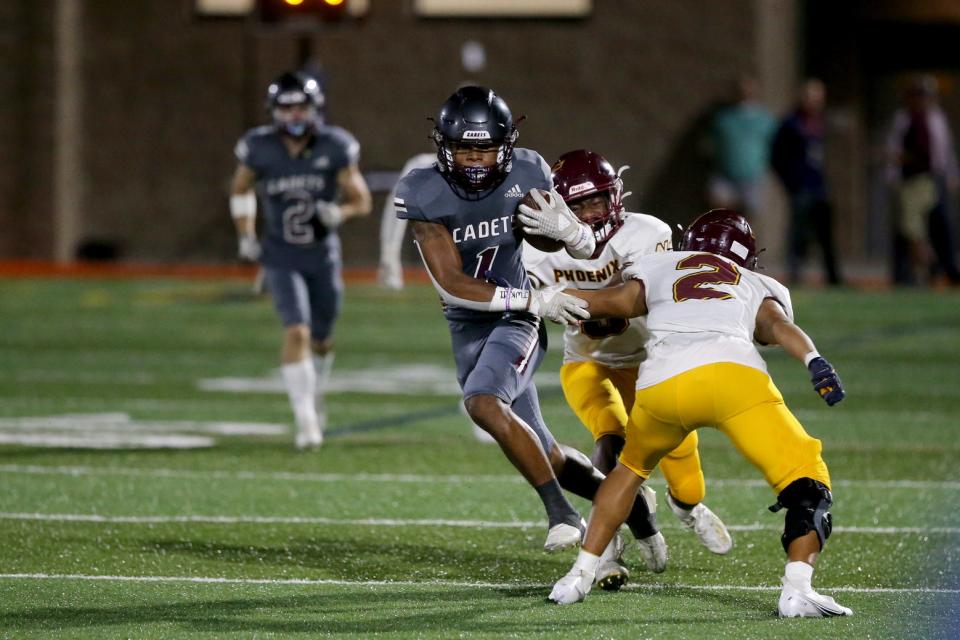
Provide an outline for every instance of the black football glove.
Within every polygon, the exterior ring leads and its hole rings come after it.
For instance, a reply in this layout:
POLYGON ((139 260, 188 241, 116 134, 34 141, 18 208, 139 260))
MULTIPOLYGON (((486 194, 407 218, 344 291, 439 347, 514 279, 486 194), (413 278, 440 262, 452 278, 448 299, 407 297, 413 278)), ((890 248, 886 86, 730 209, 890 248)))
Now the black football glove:
POLYGON ((822 357, 815 357, 808 365, 814 389, 829 406, 832 406, 844 399, 845 395, 840 379, 831 364, 822 357))

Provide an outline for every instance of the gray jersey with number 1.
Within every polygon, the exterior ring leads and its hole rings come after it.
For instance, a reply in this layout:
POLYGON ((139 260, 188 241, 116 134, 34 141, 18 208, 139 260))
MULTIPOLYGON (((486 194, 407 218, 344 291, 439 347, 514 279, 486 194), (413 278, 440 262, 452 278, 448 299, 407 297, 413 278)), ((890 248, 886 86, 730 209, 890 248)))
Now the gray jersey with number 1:
MULTIPOLYGON (((398 182, 395 203, 398 218, 442 224, 450 233, 461 257, 464 274, 481 279, 495 279, 516 288, 530 289, 530 285, 522 263, 521 242, 513 230, 513 216, 520 201, 533 187, 549 191, 552 187, 551 170, 539 154, 529 149, 516 148, 509 174, 498 186, 474 199, 466 199, 458 195, 435 167, 412 171, 398 182)), ((448 320, 472 321, 493 319, 502 314, 471 310, 447 305, 443 310, 448 320)))

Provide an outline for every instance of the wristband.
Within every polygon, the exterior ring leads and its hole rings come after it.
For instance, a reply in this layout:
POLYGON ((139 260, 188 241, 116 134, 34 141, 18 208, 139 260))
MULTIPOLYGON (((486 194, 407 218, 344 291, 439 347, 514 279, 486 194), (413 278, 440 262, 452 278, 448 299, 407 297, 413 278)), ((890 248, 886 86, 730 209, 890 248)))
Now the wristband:
POLYGON ((807 354, 804 358, 804 363, 806 367, 809 367, 810 362, 815 359, 821 357, 819 353, 815 350, 807 354))
POLYGON ((234 219, 255 217, 256 211, 256 196, 252 191, 247 193, 231 195, 229 203, 230 207, 231 217, 234 219))
POLYGON ((511 287, 504 287, 498 286, 495 290, 494 294, 490 302, 488 310, 493 312, 510 311, 525 311, 529 305, 530 291, 511 287))

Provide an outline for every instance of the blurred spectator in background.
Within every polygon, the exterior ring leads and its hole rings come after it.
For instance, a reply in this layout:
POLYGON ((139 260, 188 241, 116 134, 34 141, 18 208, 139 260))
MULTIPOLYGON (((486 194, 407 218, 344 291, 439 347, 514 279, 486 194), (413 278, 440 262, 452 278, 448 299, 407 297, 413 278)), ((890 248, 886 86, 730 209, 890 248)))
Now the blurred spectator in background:
POLYGON ((714 167, 708 185, 708 199, 711 208, 728 208, 738 210, 746 214, 748 218, 754 219, 763 206, 765 175, 769 165, 770 145, 776 129, 776 121, 772 114, 757 101, 759 86, 755 77, 745 75, 739 78, 736 85, 736 98, 733 103, 720 109, 713 118, 710 128, 708 144, 714 167))
POLYGON ((922 76, 913 81, 904 96, 904 105, 894 113, 893 120, 886 142, 888 164, 886 178, 893 195, 896 217, 893 277, 896 284, 911 285, 926 282, 941 273, 954 285, 960 284, 960 273, 957 268, 949 199, 960 184, 960 174, 950 128, 944 113, 937 103, 938 86, 932 76, 922 76))
POLYGON ((800 89, 798 106, 781 123, 774 139, 771 155, 771 162, 789 197, 791 216, 788 227, 787 254, 789 281, 791 285, 800 284, 802 268, 811 235, 820 246, 827 281, 832 285, 842 284, 835 257, 832 227, 832 209, 828 200, 824 161, 824 124, 825 86, 819 79, 811 78, 804 81, 800 89))
MULTIPOLYGON (((380 256, 378 272, 378 281, 380 285, 388 289, 399 290, 403 288, 404 284, 401 258, 403 242, 408 220, 397 217, 394 202, 396 191, 396 184, 389 194, 383 208, 380 232, 380 256)), ((409 159, 402 169, 398 177, 398 181, 413 170, 429 168, 437 161, 436 152, 418 154, 409 159)))
POLYGON ((324 96, 315 78, 305 73, 295 72, 282 74, 268 88, 267 103, 274 123, 252 129, 242 136, 234 149, 238 162, 232 181, 230 207, 239 240, 238 253, 242 259, 261 262, 266 284, 284 328, 281 371, 297 424, 296 447, 302 449, 320 446, 325 422, 324 396, 333 362, 332 332, 342 301, 341 252, 337 227, 351 217, 367 215, 371 208, 371 194, 358 167, 359 145, 350 132, 323 122, 324 96), (257 194, 263 207, 265 221, 262 247, 256 235, 257 194))

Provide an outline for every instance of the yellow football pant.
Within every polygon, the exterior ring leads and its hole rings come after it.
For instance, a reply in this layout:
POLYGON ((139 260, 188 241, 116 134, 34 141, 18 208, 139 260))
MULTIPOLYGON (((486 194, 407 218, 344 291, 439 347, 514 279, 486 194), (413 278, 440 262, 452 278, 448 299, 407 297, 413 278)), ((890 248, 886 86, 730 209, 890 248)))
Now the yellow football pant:
POLYGON ((777 494, 798 478, 809 477, 830 486, 828 469, 821 457, 821 442, 809 436, 784 403, 781 394, 767 374, 754 368, 732 363, 718 363, 695 368, 648 388, 638 390, 627 428, 626 444, 619 461, 644 478, 648 477, 659 460, 701 426, 715 426, 730 439, 743 456, 763 473, 766 480, 777 494))
MULTIPOLYGON (((595 441, 605 435, 618 435, 625 438, 629 412, 634 402, 637 368, 616 369, 593 362, 574 362, 563 365, 560 372, 561 384, 568 404, 583 424, 592 434, 595 441)), ((705 484, 697 446, 698 440, 696 432, 691 432, 663 456, 660 466, 673 498, 688 504, 699 504, 705 497, 705 484)))

